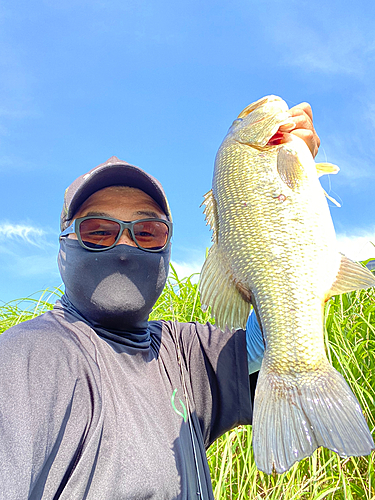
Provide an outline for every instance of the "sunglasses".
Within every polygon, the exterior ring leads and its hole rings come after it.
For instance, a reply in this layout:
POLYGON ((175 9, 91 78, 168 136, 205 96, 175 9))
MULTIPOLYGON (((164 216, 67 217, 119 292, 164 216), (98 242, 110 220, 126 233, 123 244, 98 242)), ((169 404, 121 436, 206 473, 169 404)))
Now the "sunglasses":
POLYGON ((165 249, 170 241, 172 234, 172 223, 163 219, 151 218, 143 219, 132 221, 123 221, 113 218, 108 217, 104 218, 93 216, 87 216, 75 219, 71 225, 60 234, 60 238, 66 237, 70 234, 75 233, 81 246, 86 249, 92 251, 103 251, 112 248, 116 245, 125 229, 129 231, 130 236, 137 246, 141 249, 150 252, 159 252, 165 249))

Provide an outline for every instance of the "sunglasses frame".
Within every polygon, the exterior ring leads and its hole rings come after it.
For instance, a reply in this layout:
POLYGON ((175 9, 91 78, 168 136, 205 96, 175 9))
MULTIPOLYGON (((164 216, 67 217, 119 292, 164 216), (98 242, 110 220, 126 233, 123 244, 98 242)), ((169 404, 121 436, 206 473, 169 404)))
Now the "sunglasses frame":
POLYGON ((145 251, 155 253, 163 251, 168 245, 171 239, 173 230, 173 223, 167 220, 156 218, 149 218, 139 219, 132 221, 122 221, 116 218, 95 216, 86 216, 75 219, 73 223, 62 232, 59 237, 60 239, 69 235, 75 233, 80 244, 85 250, 93 251, 95 252, 108 250, 115 247, 122 235, 124 230, 128 228, 132 239, 138 248, 145 251), (98 219, 117 222, 120 226, 120 231, 113 244, 107 247, 99 248, 91 248, 85 245, 81 237, 79 229, 81 223, 89 219, 98 219), (148 249, 139 245, 134 234, 134 224, 141 222, 148 222, 151 221, 163 222, 168 228, 168 235, 166 243, 159 249, 148 249))

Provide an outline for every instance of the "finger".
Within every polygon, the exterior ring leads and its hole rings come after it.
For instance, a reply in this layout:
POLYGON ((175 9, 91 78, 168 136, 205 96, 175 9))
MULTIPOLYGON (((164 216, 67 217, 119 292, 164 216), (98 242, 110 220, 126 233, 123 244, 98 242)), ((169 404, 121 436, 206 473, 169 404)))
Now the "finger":
POLYGON ((304 113, 308 116, 312 124, 313 120, 313 114, 312 109, 310 104, 306 102, 303 102, 291 108, 290 108, 289 112, 292 116, 296 116, 300 115, 304 113))
POLYGON ((281 132, 290 132, 296 128, 296 125, 295 121, 290 121, 280 126, 278 130, 281 132))
POLYGON ((280 138, 276 133, 275 140, 275 144, 286 142, 285 138, 282 133, 288 132, 302 139, 306 143, 314 158, 316 155, 320 145, 320 139, 314 128, 313 121, 313 113, 310 104, 304 102, 291 108, 289 111, 291 118, 287 124, 280 126, 279 130, 280 138))
POLYGON ((306 143, 310 150, 313 156, 314 158, 318 152, 318 151, 320 144, 320 139, 318 135, 316 133, 314 129, 310 130, 311 129, 296 129, 292 131, 292 134, 300 138, 306 143))
POLYGON ((295 128, 291 133, 302 139, 306 143, 310 150, 313 156, 315 157, 318 151, 320 144, 320 139, 316 132, 314 128, 313 121, 313 115, 311 106, 308 103, 304 102, 292 108, 289 111, 295 124, 296 124, 295 128))
POLYGON ((298 110, 299 114, 295 114, 292 118, 295 124, 295 129, 303 129, 312 130, 314 129, 312 120, 310 118, 303 110, 298 110))

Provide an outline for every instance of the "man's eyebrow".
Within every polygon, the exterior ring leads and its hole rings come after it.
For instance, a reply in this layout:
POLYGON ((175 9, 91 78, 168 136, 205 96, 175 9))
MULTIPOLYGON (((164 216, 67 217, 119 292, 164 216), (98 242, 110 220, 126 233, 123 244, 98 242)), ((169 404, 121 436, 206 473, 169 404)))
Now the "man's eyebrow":
POLYGON ((109 214, 104 212, 90 211, 85 216, 103 217, 112 217, 109 214))
POLYGON ((140 210, 142 211, 137 211, 133 213, 134 215, 145 216, 151 218, 160 218, 160 215, 155 212, 151 210, 140 210))
MULTIPOLYGON (((133 212, 133 215, 146 217, 149 218, 160 218, 159 214, 151 210, 141 210, 133 212)), ((103 212, 94 211, 90 211, 84 216, 104 217, 111 217, 111 215, 107 213, 103 212)))

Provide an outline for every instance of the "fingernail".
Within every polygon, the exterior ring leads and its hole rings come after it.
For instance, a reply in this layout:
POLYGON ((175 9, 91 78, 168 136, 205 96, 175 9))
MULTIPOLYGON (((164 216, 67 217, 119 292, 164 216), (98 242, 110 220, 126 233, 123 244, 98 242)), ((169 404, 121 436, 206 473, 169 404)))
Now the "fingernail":
POLYGON ((279 127, 279 131, 280 130, 284 131, 293 130, 296 126, 295 122, 289 122, 285 124, 284 124, 279 127))

